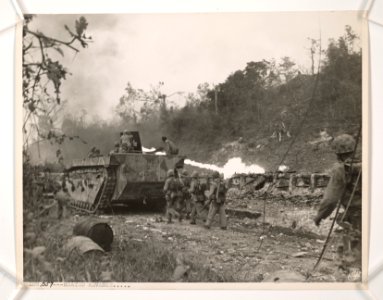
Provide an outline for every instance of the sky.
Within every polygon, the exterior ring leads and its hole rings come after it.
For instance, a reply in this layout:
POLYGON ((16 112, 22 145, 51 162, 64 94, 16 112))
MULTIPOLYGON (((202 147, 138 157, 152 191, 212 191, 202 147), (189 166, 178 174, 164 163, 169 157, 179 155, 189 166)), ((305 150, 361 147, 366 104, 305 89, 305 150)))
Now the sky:
MULTIPOLYGON (((196 91, 198 84, 206 82, 216 84, 223 82, 229 75, 237 70, 246 68, 246 62, 273 59, 278 61, 281 57, 290 56, 304 72, 310 69, 309 45, 308 38, 322 38, 322 48, 326 48, 329 39, 343 35, 345 26, 350 25, 356 34, 361 35, 361 20, 356 12, 322 12, 274 13, 226 13, 182 14, 132 14, 110 15, 84 15, 89 24, 87 32, 93 39, 88 48, 82 50, 77 54, 67 49, 62 62, 72 75, 63 83, 61 99, 67 100, 65 111, 74 114, 84 109, 90 115, 96 115, 105 120, 111 120, 115 117, 113 112, 129 81, 134 88, 149 90, 150 86, 156 86, 160 81, 164 82, 162 92, 169 95, 177 92, 191 93, 196 91)), ((74 21, 80 15, 37 15, 30 27, 39 30, 46 34, 64 40, 68 40, 68 34, 64 29, 64 24, 74 29, 74 21)), ((185 102, 183 95, 174 95, 168 99, 182 106, 185 102)))

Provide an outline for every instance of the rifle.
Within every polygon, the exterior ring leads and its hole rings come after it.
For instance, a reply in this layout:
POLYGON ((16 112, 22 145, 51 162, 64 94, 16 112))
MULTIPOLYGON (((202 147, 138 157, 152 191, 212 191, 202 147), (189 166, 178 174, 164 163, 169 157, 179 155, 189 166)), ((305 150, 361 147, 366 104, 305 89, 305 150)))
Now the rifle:
POLYGON ((212 198, 211 200, 208 200, 204 205, 202 208, 202 211, 209 207, 211 202, 212 202, 212 198))
MULTIPOLYGON (((220 185, 221 183, 221 181, 219 181, 217 187, 216 186, 215 199, 217 200, 218 198, 220 185)), ((203 210, 209 206, 210 204, 214 199, 211 198, 203 207, 202 210, 203 210)), ((220 203, 216 202, 218 203, 216 204, 222 204, 220 203)))

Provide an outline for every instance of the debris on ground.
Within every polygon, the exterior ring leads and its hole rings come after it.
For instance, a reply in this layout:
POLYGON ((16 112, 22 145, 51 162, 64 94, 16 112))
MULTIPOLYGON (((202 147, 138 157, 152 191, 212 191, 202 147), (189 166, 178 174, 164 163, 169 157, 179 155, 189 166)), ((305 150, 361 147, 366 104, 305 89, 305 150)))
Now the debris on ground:
POLYGON ((255 219, 259 218, 262 214, 262 213, 254 211, 243 210, 239 209, 234 209, 228 208, 227 210, 226 208, 226 213, 232 216, 234 216, 238 218, 248 218, 255 219))
POLYGON ((80 254, 83 254, 88 253, 94 251, 104 252, 104 250, 92 240, 90 238, 83 236, 74 236, 68 240, 64 248, 64 251, 68 254, 69 254, 76 249, 80 254))

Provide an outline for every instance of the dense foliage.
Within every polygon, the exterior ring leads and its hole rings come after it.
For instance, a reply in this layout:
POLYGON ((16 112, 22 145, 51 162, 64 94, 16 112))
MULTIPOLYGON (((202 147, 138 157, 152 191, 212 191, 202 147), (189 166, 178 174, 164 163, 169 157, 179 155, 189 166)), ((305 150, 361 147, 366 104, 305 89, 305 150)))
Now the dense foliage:
POLYGON ((173 95, 165 95, 161 90, 164 83, 160 82, 147 91, 133 87, 129 81, 115 111, 117 117, 113 122, 105 122, 97 119, 84 121, 82 117, 66 116, 62 126, 62 133, 69 135, 79 135, 86 143, 64 143, 63 150, 66 158, 84 157, 91 147, 96 146, 105 155, 113 148, 114 141, 118 141, 120 131, 124 129, 139 130, 145 147, 161 146, 161 135, 168 135, 180 145, 182 151, 191 157, 198 159, 205 159, 225 143, 242 138, 251 146, 272 150, 278 157, 285 147, 282 143, 274 142, 284 140, 275 133, 283 131, 285 140, 299 131, 300 138, 297 143, 304 143, 317 137, 320 130, 325 128, 332 136, 342 131, 354 134, 359 126, 361 115, 361 51, 359 45, 359 39, 347 25, 345 34, 336 40, 331 40, 326 49, 321 50, 320 41, 311 39, 310 57, 312 61, 311 74, 305 74, 290 57, 268 61, 264 60, 248 62, 245 67, 230 74, 225 81, 214 86, 204 83, 199 85, 196 92, 186 95, 186 105, 179 107, 173 106, 171 100, 173 95), (304 116, 310 121, 301 126, 304 116))

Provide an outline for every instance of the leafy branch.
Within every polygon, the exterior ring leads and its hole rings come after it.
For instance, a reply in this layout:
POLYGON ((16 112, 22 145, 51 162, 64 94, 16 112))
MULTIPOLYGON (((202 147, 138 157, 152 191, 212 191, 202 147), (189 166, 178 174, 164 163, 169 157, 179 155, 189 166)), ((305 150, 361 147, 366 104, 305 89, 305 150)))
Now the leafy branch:
POLYGON ((26 15, 23 30, 23 63, 22 67, 23 75, 23 99, 24 119, 22 128, 24 135, 24 148, 28 148, 28 142, 30 138, 37 141, 42 139, 46 139, 60 143, 67 137, 58 133, 53 133, 53 126, 55 115, 57 111, 56 107, 62 103, 60 96, 62 83, 70 74, 59 60, 54 59, 56 52, 64 57, 64 48, 68 49, 76 54, 80 51, 80 47, 86 48, 92 40, 91 36, 86 36, 86 31, 88 24, 85 18, 81 17, 75 21, 74 29, 70 29, 66 24, 64 27, 69 34, 68 40, 61 40, 53 37, 47 36, 42 32, 30 29, 30 25, 34 17, 31 15, 26 15), (52 128, 47 130, 49 133, 43 133, 44 130, 40 130, 38 122, 43 117, 47 117, 52 128))

